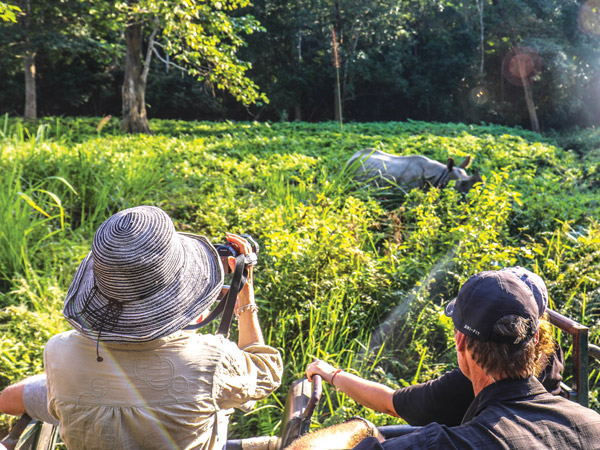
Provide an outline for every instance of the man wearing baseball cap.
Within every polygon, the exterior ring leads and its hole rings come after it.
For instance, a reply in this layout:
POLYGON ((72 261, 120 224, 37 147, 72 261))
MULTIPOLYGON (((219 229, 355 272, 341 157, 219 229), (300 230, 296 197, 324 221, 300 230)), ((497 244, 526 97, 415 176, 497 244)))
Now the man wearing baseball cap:
MULTIPOLYGON (((315 373, 322 376, 323 381, 335 384, 336 389, 351 397, 358 403, 368 408, 401 418, 413 426, 423 426, 433 422, 450 426, 460 425, 463 417, 475 397, 471 381, 457 368, 425 382, 404 387, 395 390, 388 386, 365 379, 339 369, 322 360, 316 360, 308 364, 306 371, 309 381, 315 373)), ((540 323, 539 330, 539 340, 536 346, 537 363, 536 376, 548 392, 557 395, 561 392, 560 386, 564 358, 561 347, 556 344, 552 335, 552 326, 547 315, 548 295, 546 285, 540 276, 520 266, 502 268, 501 272, 509 272, 524 282, 531 291, 535 300, 540 323)))
MULTIPOLYGON (((455 327, 455 340, 459 366, 464 374, 472 383, 475 396, 459 426, 450 427, 436 423, 432 423, 404 436, 385 440, 372 428, 366 432, 375 436, 364 439, 356 446, 355 450, 422 448, 464 448, 468 449, 495 448, 527 449, 540 448, 597 449, 600 444, 600 415, 576 403, 548 393, 534 375, 536 355, 535 350, 539 332, 538 308, 532 291, 522 279, 509 271, 486 271, 473 276, 463 284, 456 299, 447 306, 446 314, 451 317, 455 327)), ((350 433, 359 433, 358 427, 369 428, 368 423, 353 421, 353 430, 348 423, 341 425, 350 433)), ((307 442, 295 442, 291 448, 308 448, 316 443, 307 438, 307 442)), ((331 448, 326 445, 318 448, 331 448)))

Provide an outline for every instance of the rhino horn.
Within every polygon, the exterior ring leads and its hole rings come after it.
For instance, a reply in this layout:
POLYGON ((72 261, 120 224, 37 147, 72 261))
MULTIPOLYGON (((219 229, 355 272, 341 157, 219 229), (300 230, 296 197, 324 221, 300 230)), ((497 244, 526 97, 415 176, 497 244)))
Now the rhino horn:
POLYGON ((466 169, 470 166, 471 162, 471 156, 469 155, 467 155, 465 159, 460 163, 458 167, 465 169, 466 169))

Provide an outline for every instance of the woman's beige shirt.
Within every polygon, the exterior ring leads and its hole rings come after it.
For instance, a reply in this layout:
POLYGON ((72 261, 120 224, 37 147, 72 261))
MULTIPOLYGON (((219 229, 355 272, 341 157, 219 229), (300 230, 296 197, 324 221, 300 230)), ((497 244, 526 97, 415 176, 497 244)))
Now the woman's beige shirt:
POLYGON ((164 338, 145 343, 127 344, 99 344, 99 353, 103 358, 102 362, 97 361, 96 342, 74 331, 69 331, 52 337, 46 345, 44 356, 48 387, 48 405, 50 413, 60 420, 60 434, 68 449, 78 450, 107 449, 221 449, 226 441, 228 419, 233 407, 249 410, 255 401, 267 396, 281 384, 282 362, 278 350, 265 345, 251 345, 241 350, 235 344, 222 336, 204 335, 181 331, 164 338))

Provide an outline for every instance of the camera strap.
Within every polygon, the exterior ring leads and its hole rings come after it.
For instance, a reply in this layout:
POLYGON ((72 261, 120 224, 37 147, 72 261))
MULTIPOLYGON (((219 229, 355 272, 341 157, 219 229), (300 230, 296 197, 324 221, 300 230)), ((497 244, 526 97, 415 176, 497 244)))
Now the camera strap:
POLYGON ((245 255, 241 254, 235 257, 236 263, 230 288, 226 295, 225 302, 225 306, 217 334, 221 334, 228 338, 229 332, 233 316, 235 304, 239 293, 246 283, 246 276, 247 274, 245 260, 245 255))
POLYGON ((210 323, 222 314, 221 322, 219 326, 217 334, 221 334, 228 337, 233 315, 234 309, 238 294, 246 283, 246 277, 247 273, 246 268, 245 255, 240 254, 235 257, 236 264, 229 290, 225 296, 220 301, 216 308, 202 321, 196 324, 189 325, 183 330, 194 330, 202 327, 210 323))

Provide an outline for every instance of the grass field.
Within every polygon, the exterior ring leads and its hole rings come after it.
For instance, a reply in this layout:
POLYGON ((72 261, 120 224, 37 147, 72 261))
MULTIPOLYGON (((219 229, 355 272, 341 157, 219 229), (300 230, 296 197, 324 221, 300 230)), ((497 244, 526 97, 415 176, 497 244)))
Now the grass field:
MULTIPOLYGON (((79 261, 88 253, 95 228, 115 211, 140 204, 158 205, 172 216, 178 230, 205 234, 215 243, 223 242, 225 231, 251 234, 262 244, 256 275, 261 322, 268 343, 281 349, 285 364, 284 387, 249 414, 236 413, 230 429, 233 437, 276 433, 288 383, 301 375, 312 357, 324 358, 345 369, 396 387, 427 380, 456 365, 450 323, 442 314, 444 305, 473 272, 519 264, 540 274, 547 282, 552 308, 591 327, 591 342, 600 343, 600 238, 598 190, 600 184, 598 135, 592 129, 560 136, 544 136, 523 130, 489 125, 440 124, 420 122, 345 124, 342 132, 338 123, 257 123, 152 121, 153 136, 123 136, 114 120, 98 130, 98 119, 51 119, 28 125, 6 118, 0 122, 0 333, 0 387, 43 369, 42 352, 47 338, 68 328, 61 314, 62 302, 79 261), (379 192, 353 183, 344 167, 351 154, 367 146, 399 154, 422 154, 441 161, 471 155, 485 182, 463 197, 453 189, 403 192, 390 190, 379 192)), ((352 400, 327 387, 318 423, 327 424, 358 413, 380 425, 396 421, 358 407, 352 400)), ((596 363, 590 372, 590 403, 599 411, 600 372, 596 363)), ((571 342, 568 336, 556 334, 567 355, 566 382, 570 383, 571 342)))

